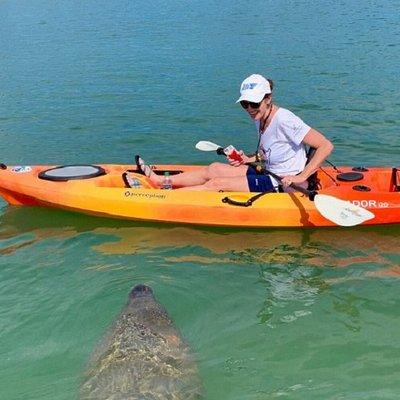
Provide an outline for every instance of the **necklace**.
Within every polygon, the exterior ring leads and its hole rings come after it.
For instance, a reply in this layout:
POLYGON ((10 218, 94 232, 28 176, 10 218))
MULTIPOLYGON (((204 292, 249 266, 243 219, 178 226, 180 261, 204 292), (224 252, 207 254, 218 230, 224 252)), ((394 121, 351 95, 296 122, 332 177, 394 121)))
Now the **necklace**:
POLYGON ((260 147, 261 137, 265 129, 266 124, 271 114, 273 108, 273 104, 271 104, 271 106, 267 116, 263 125, 263 127, 260 121, 259 130, 259 135, 256 153, 255 152, 256 160, 257 161, 261 161, 260 147))
POLYGON ((259 131, 260 136, 264 131, 266 126, 267 126, 267 122, 271 114, 273 108, 273 104, 271 102, 271 106, 270 108, 267 116, 263 122, 264 123, 260 122, 259 131))

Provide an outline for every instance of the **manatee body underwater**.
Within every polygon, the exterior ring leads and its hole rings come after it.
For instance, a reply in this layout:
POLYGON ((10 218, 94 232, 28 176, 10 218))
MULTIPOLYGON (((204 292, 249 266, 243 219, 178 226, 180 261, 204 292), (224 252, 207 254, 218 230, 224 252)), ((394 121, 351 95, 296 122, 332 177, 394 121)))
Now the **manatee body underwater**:
POLYGON ((164 308, 157 302, 150 287, 143 285, 138 285, 131 290, 127 304, 104 337, 94 351, 80 389, 80 399, 113 400, 161 400, 198 399, 202 398, 200 381, 196 367, 188 346, 181 338, 164 308))

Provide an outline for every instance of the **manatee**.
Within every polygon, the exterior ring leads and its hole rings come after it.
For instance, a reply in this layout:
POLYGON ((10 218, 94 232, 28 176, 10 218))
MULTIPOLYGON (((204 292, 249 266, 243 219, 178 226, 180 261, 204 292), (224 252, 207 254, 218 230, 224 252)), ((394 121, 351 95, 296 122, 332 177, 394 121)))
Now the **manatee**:
POLYGON ((176 400, 183 399, 188 400, 201 398, 201 386, 196 365, 188 345, 180 336, 173 324, 165 309, 156 301, 151 288, 145 285, 137 285, 130 292, 127 304, 99 344, 94 350, 82 383, 80 393, 80 399, 113 400, 176 400))

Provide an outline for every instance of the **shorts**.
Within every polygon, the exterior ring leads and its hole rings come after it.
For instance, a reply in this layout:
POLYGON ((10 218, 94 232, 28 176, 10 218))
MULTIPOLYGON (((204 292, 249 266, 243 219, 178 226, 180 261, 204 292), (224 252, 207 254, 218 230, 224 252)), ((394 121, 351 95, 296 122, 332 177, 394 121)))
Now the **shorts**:
POLYGON ((276 192, 276 188, 273 183, 269 175, 263 174, 259 174, 253 167, 249 167, 246 174, 248 184, 250 192, 276 192))

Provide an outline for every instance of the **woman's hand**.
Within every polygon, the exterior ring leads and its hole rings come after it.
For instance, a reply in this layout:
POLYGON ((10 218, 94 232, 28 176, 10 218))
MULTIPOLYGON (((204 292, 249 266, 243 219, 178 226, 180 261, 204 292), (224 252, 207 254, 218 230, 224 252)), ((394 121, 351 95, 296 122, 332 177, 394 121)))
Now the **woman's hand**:
POLYGON ((307 178, 306 178, 300 174, 298 175, 286 176, 282 178, 282 181, 281 181, 284 188, 285 188, 289 187, 292 183, 295 184, 300 184, 306 181, 307 178))
POLYGON ((234 160, 227 157, 227 159, 230 165, 233 166, 237 167, 241 165, 245 164, 249 162, 253 162, 254 161, 254 157, 249 157, 244 154, 243 150, 237 151, 241 158, 241 161, 234 160))

